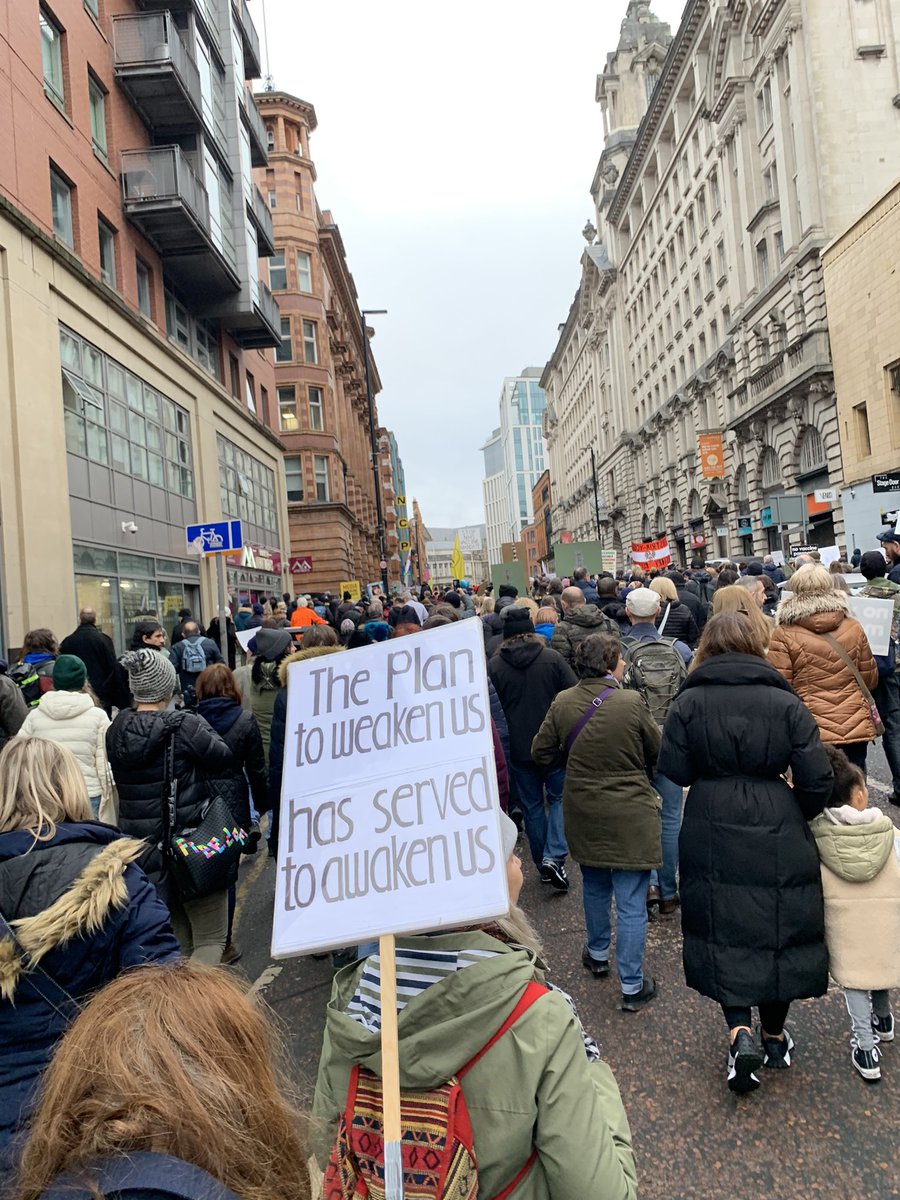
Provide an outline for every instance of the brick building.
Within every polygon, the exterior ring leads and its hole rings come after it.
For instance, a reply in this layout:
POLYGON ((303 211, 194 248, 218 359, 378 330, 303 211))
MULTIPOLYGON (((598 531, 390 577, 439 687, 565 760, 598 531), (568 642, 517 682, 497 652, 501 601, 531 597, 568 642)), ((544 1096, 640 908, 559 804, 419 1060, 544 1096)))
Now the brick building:
POLYGON ((62 635, 72 627, 79 605, 91 605, 120 649, 127 643, 136 617, 155 612, 170 628, 184 604, 208 619, 215 606, 214 564, 187 554, 184 526, 199 520, 242 518, 247 542, 273 570, 231 568, 231 590, 279 592, 287 520, 280 446, 265 424, 275 385, 271 349, 278 341, 278 311, 259 274, 259 258, 272 250, 269 212, 252 184, 251 163, 266 163, 265 134, 246 84, 260 73, 258 38, 244 0, 175 5, 133 0, 0 0, 0 260, 4 267, 0 299, 0 427, 6 431, 0 489, 3 570, 0 574, 0 648, 19 646, 28 627, 50 626, 62 635))
POLYGON ((405 473, 395 434, 386 428, 379 428, 378 437, 384 513, 385 545, 385 560, 389 587, 406 586, 413 581, 408 509, 406 494, 405 473))
POLYGON ((534 517, 535 543, 536 556, 538 563, 546 563, 552 554, 552 494, 549 469, 546 469, 538 478, 532 490, 532 508, 534 517))
MULTIPOLYGON (((256 174, 273 218, 275 253, 269 260, 269 283, 279 307, 280 344, 276 352, 277 425, 284 448, 291 555, 311 557, 313 568, 295 583, 295 591, 336 591, 341 581, 358 579, 363 585, 381 578, 377 510, 373 465, 372 427, 367 400, 362 318, 341 235, 329 211, 319 209, 314 190, 316 175, 308 141, 317 124, 314 106, 284 92, 262 92, 254 97, 265 128, 269 164, 256 174)), ((377 367, 369 350, 373 396, 381 390, 377 367)))

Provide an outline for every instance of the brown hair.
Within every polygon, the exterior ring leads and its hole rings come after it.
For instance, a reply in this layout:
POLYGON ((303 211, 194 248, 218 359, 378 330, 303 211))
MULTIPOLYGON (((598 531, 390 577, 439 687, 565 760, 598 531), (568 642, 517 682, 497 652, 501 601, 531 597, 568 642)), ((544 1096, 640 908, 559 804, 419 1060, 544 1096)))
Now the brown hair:
POLYGON ((710 658, 727 653, 737 653, 750 655, 765 659, 767 645, 758 626, 748 613, 739 611, 721 613, 710 618, 705 627, 691 665, 691 671, 710 658))
POLYGON ((58 644, 54 633, 46 628, 40 628, 26 632, 23 643, 23 653, 48 653, 56 656, 58 652, 58 644))
POLYGON ((751 594, 748 588, 737 584, 721 587, 714 591, 712 601, 712 615, 740 612, 746 614, 756 628, 763 641, 764 646, 768 648, 772 626, 751 594))
POLYGON ((199 674, 195 688, 197 700, 218 697, 226 697, 241 705, 242 698, 237 686, 232 672, 225 663, 216 663, 207 667, 199 674))
POLYGON ((857 787, 866 787, 866 778, 861 769, 849 761, 844 751, 831 744, 822 744, 827 756, 834 775, 833 789, 830 797, 826 802, 826 807, 838 807, 850 803, 853 790, 857 787))
POLYGON ((339 639, 334 629, 327 625, 318 625, 312 624, 303 631, 300 641, 300 648, 305 649, 322 646, 339 646, 339 639))
POLYGON ((61 1173, 83 1173, 89 1180, 89 1163, 142 1150, 172 1155, 204 1170, 244 1200, 307 1200, 310 1192, 299 1114, 286 1099, 275 1062, 279 1048, 264 1017, 229 973, 184 959, 170 964, 154 964, 124 973, 98 992, 70 1025, 44 1076, 42 1094, 22 1157, 17 1200, 36 1200, 61 1173))

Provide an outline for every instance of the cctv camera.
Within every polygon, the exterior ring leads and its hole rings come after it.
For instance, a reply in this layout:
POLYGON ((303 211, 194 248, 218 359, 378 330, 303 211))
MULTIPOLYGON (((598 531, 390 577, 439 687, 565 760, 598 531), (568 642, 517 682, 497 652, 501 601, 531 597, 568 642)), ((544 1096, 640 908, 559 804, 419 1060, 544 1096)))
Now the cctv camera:
POLYGON ((133 521, 129 522, 122 522, 121 527, 122 532, 134 535, 138 532, 138 525, 133 521))

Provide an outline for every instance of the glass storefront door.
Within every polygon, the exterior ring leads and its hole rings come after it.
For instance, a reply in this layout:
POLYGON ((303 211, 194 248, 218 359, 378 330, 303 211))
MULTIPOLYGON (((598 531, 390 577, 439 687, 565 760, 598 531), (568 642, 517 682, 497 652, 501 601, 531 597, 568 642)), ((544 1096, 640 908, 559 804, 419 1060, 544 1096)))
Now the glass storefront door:
POLYGON ((119 643, 120 613, 118 582, 115 578, 75 575, 76 595, 78 609, 93 608, 97 615, 97 627, 111 638, 118 647, 119 643))

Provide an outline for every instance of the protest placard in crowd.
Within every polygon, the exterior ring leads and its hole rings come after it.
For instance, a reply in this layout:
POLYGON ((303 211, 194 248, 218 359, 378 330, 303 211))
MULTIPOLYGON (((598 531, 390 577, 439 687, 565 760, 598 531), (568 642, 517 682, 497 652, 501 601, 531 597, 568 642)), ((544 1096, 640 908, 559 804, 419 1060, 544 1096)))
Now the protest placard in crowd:
POLYGON ((873 654, 888 655, 893 615, 893 601, 889 599, 882 599, 864 596, 850 596, 849 603, 854 616, 862 625, 868 639, 873 654))
POLYGON ((288 669, 287 717, 272 953, 277 957, 354 944, 389 933, 399 934, 467 924, 505 914, 509 903, 499 825, 499 808, 481 623, 470 619, 414 636, 292 664, 288 669))

